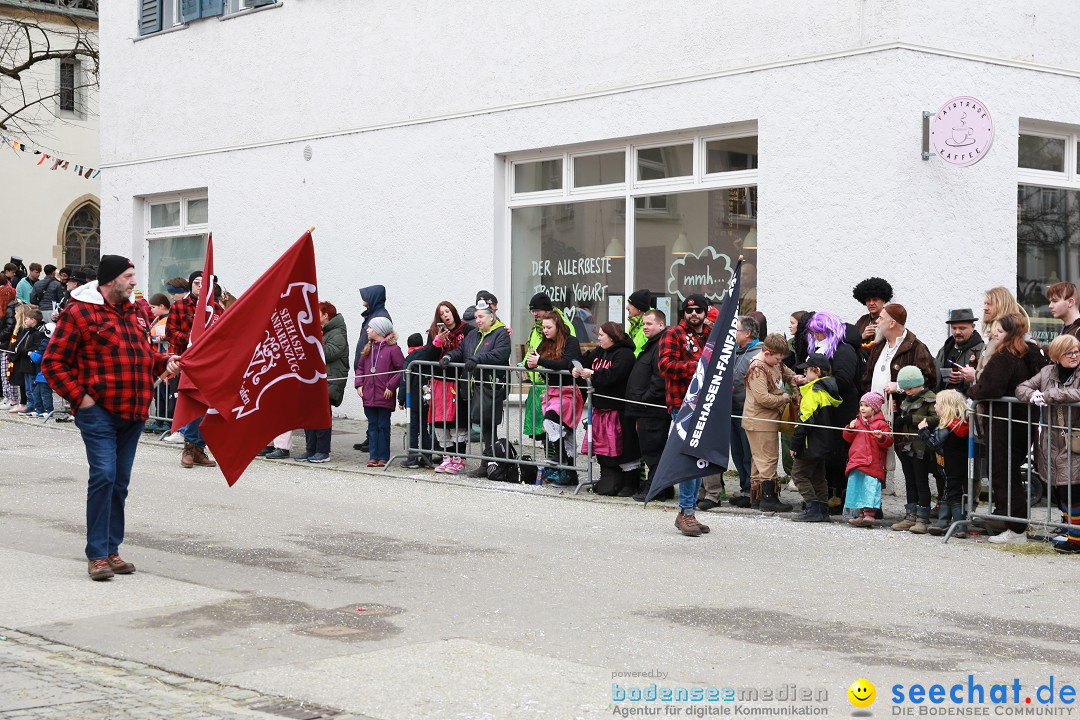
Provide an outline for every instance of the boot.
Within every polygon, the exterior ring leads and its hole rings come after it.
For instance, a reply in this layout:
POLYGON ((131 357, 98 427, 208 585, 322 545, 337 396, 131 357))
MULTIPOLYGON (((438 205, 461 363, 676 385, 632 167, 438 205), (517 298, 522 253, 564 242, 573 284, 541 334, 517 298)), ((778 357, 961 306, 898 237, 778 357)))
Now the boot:
POLYGON ((703 534, 700 525, 696 520, 695 516, 691 515, 686 515, 679 511, 676 517, 675 524, 676 528, 684 535, 692 537, 699 537, 703 534))
POLYGON ((858 515, 848 520, 849 524, 858 527, 865 527, 863 528, 873 527, 875 513, 873 508, 864 508, 860 510, 858 515))
POLYGON ((193 468, 195 463, 194 460, 194 454, 195 444, 186 442, 185 441, 181 459, 181 467, 187 469, 193 468))
POLYGON ((905 507, 905 517, 900 521, 891 525, 891 529, 899 531, 905 531, 910 529, 916 523, 915 504, 907 504, 905 507))
MULTIPOLYGON (((957 522, 966 519, 963 503, 949 503, 952 522, 957 522)), ((957 526, 952 536, 956 538, 967 538, 967 530, 966 523, 957 525, 957 526)))
POLYGON ((827 503, 816 501, 807 501, 805 510, 801 512, 791 515, 790 520, 798 522, 829 522, 828 508, 827 503))
POLYGON ((791 505, 781 502, 778 497, 777 488, 777 483, 774 481, 762 481, 762 499, 760 505, 761 512, 790 512, 793 508, 791 505))
POLYGON ((201 467, 217 467, 217 463, 209 458, 206 454, 204 449, 194 445, 193 458, 194 465, 201 467))
POLYGON ((909 528, 909 532, 916 534, 924 534, 928 533, 930 509, 928 506, 921 506, 916 508, 916 522, 909 528))
POLYGON ((936 536, 943 536, 946 532, 950 524, 951 516, 951 507, 949 503, 943 502, 939 505, 938 517, 937 522, 928 528, 929 534, 936 536))
POLYGON ((592 490, 594 494, 608 496, 613 496, 617 494, 622 476, 622 471, 617 467, 610 467, 600 466, 600 478, 593 486, 592 490))
POLYGON ((640 476, 639 469, 635 469, 623 471, 620 470, 621 480, 621 485, 617 494, 620 497, 632 497, 637 491, 639 478, 640 476))

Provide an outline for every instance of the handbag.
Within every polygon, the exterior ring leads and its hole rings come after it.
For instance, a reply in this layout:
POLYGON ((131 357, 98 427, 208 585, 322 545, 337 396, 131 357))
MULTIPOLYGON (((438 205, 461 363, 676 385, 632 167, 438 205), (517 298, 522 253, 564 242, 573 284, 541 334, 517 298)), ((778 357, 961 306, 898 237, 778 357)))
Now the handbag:
POLYGON ((431 378, 430 384, 429 421, 433 423, 443 423, 452 422, 456 419, 457 393, 456 383, 438 378, 431 378))

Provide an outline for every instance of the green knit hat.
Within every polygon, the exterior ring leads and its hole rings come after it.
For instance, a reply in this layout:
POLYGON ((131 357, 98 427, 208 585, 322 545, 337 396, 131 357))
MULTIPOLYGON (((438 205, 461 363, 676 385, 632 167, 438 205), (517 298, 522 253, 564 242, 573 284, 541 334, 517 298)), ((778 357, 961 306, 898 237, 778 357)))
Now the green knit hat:
POLYGON ((902 390, 924 386, 926 383, 923 375, 919 368, 913 365, 909 365, 901 368, 897 376, 897 385, 902 390))

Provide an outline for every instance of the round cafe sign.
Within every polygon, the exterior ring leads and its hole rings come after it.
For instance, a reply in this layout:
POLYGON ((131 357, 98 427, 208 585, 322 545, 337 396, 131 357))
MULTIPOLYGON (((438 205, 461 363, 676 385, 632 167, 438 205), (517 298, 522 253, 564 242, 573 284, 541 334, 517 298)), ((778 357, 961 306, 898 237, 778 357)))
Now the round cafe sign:
POLYGON ((944 161, 954 166, 969 166, 981 160, 987 153, 993 140, 994 132, 992 119, 984 104, 976 98, 965 96, 960 96, 947 101, 930 121, 930 141, 936 154, 944 161))

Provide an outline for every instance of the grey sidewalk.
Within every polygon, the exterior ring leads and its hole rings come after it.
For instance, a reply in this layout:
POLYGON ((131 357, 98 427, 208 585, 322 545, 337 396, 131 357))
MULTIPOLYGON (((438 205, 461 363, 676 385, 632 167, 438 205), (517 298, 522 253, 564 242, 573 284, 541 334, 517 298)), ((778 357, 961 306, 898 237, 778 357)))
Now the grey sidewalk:
POLYGON ((365 720, 362 716, 346 714, 336 710, 172 673, 138 662, 116 659, 0 627, 0 718, 15 720, 78 718, 88 720, 179 718, 194 720, 268 720, 273 717, 333 718, 337 720, 365 720))

